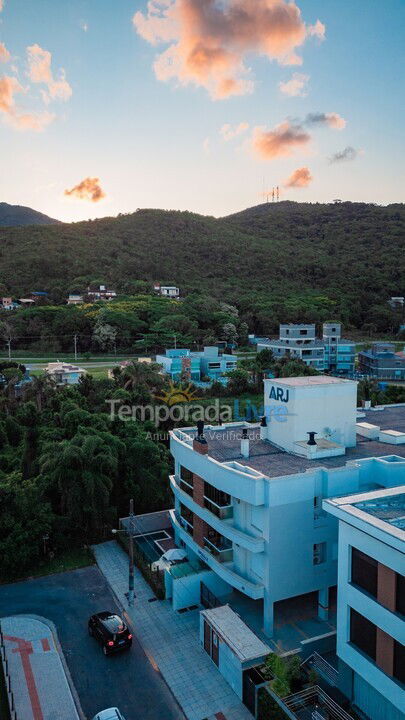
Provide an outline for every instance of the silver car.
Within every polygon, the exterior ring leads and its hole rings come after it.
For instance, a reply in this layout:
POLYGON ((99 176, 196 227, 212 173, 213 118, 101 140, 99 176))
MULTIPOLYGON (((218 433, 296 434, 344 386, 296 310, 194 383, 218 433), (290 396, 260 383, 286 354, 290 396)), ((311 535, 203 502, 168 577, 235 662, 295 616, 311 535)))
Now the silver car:
POLYGON ((113 707, 108 709, 101 711, 94 716, 93 720, 125 720, 124 716, 121 713, 118 708, 113 707))

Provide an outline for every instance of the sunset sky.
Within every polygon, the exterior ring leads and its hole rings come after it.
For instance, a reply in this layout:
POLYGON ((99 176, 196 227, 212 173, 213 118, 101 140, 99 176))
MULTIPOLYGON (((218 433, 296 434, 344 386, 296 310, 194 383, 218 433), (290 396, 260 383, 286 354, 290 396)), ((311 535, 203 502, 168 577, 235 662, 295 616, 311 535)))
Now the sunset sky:
POLYGON ((29 206, 62 220, 75 221, 149 207, 189 210, 219 216, 262 202, 262 193, 279 184, 282 199, 327 203, 335 198, 384 204, 404 201, 405 0, 231 0, 0 0, 0 201, 29 206))

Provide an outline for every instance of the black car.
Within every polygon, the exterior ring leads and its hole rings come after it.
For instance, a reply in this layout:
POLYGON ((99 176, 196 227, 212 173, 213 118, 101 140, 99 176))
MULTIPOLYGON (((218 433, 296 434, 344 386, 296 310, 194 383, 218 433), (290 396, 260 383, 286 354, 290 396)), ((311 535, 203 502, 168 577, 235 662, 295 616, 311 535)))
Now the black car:
POLYGON ((106 611, 92 615, 88 622, 88 631, 90 635, 98 640, 102 647, 104 655, 107 655, 116 651, 130 648, 132 644, 132 636, 127 626, 120 616, 111 612, 106 611))

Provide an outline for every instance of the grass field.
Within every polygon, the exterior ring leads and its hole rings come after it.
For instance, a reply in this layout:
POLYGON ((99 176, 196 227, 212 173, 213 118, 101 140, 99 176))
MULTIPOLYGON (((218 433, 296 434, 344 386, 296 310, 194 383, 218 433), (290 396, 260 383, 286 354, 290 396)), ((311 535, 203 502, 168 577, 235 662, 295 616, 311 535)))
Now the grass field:
MULTIPOLYGON (((94 556, 89 548, 73 548, 56 556, 52 559, 47 558, 41 561, 29 571, 29 576, 9 578, 3 579, 3 583, 15 582, 19 580, 27 579, 27 577, 34 578, 77 569, 82 567, 86 567, 95 563, 94 556)), ((1 720, 4 717, 0 714, 1 720)))

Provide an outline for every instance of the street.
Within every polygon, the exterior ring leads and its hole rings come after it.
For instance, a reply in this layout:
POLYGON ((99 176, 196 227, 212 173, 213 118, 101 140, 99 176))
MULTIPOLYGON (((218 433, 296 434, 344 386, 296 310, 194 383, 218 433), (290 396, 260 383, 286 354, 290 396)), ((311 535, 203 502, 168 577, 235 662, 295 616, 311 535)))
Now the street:
POLYGON ((131 650, 108 657, 104 656, 98 643, 88 635, 87 622, 90 615, 101 610, 114 610, 119 612, 108 586, 96 565, 78 570, 12 584, 0 586, 0 617, 20 613, 39 615, 47 618, 55 624, 68 666, 84 712, 89 720, 99 711, 108 707, 115 706, 119 708, 127 720, 185 720, 184 716, 160 674, 150 663, 136 637, 136 628, 133 629, 134 638, 131 650))

